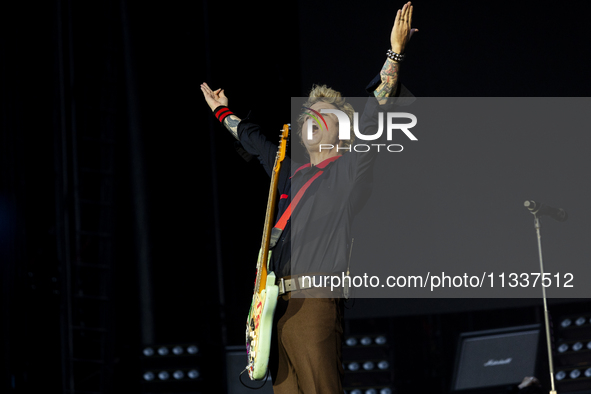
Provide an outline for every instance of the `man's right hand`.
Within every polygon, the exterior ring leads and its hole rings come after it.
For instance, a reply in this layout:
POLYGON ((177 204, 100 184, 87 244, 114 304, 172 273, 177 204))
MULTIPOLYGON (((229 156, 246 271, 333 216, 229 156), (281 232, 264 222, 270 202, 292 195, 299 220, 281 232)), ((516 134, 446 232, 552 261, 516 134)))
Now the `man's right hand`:
MULTIPOLYGON (((228 107, 228 99, 225 95, 223 89, 219 89, 212 91, 210 87, 205 83, 201 83, 201 89, 205 99, 207 103, 213 112, 217 107, 222 105, 228 107)), ((237 128, 241 120, 237 116, 230 112, 228 115, 223 118, 223 124, 231 133, 237 140, 239 140, 237 128)))
POLYGON ((201 89, 203 93, 205 99, 207 103, 210 107, 212 111, 221 105, 228 106, 228 99, 225 95, 223 89, 219 89, 212 91, 210 87, 205 82, 201 84, 201 89))

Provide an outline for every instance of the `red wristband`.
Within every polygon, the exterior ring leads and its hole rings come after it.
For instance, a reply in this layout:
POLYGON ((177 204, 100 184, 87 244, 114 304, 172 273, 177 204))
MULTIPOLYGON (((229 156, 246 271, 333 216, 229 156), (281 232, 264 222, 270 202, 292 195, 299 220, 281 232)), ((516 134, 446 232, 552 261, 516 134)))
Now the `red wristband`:
POLYGON ((228 107, 222 105, 218 107, 214 110, 214 114, 217 119, 222 123, 224 119, 228 116, 233 114, 234 113, 230 111, 228 107))

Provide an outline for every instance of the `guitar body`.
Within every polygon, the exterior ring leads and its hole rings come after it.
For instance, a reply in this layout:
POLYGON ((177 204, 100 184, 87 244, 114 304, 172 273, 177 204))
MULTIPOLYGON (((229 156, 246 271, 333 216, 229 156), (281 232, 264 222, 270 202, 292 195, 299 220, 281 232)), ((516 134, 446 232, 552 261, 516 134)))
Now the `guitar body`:
POLYGON ((283 129, 272 175, 263 235, 257 263, 256 279, 251 306, 247 319, 246 331, 247 365, 246 369, 251 380, 259 380, 264 379, 267 372, 270 352, 273 327, 273 320, 278 298, 279 288, 276 284, 276 278, 274 272, 268 270, 268 264, 271 253, 269 249, 273 218, 276 204, 277 186, 280 167, 285 155, 290 127, 286 124, 283 129))
POLYGON ((260 380, 264 378, 267 370, 270 353, 274 314, 277 303, 278 293, 278 287, 275 283, 275 273, 269 272, 267 276, 267 281, 266 288, 259 293, 254 293, 250 312, 247 321, 246 333, 247 355, 248 360, 247 369, 251 380, 260 380))

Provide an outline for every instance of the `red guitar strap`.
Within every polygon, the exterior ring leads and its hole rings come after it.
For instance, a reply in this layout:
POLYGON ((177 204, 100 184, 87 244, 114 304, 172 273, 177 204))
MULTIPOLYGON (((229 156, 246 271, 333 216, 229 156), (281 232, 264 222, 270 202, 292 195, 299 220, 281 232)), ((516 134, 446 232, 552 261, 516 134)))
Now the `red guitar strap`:
POLYGON ((324 171, 319 171, 303 185, 298 192, 284 212, 274 227, 282 230, 286 227, 285 226, 291 215, 292 211, 297 205, 301 199, 304 193, 314 180, 320 176, 324 171))
MULTIPOLYGON (((272 230, 270 245, 271 248, 274 247, 286 225, 288 220, 289 220, 293 211, 296 207, 305 192, 309 187, 324 171, 320 170, 315 174, 301 187, 272 230)), ((328 164, 341 157, 342 156, 337 156, 330 158, 317 165, 318 168, 325 168, 328 164)))

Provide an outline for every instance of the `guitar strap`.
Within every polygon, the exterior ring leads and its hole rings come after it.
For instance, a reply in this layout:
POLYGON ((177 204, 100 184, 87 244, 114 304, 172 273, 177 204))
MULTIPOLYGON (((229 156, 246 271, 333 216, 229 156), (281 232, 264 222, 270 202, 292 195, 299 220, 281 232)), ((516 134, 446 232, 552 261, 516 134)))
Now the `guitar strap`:
POLYGON ((271 235, 270 244, 270 248, 274 247, 279 239, 287 223, 291 216, 292 211, 293 211, 301 199, 303 195, 308 188, 324 171, 320 170, 303 185, 298 192, 275 225, 272 230, 271 235))

